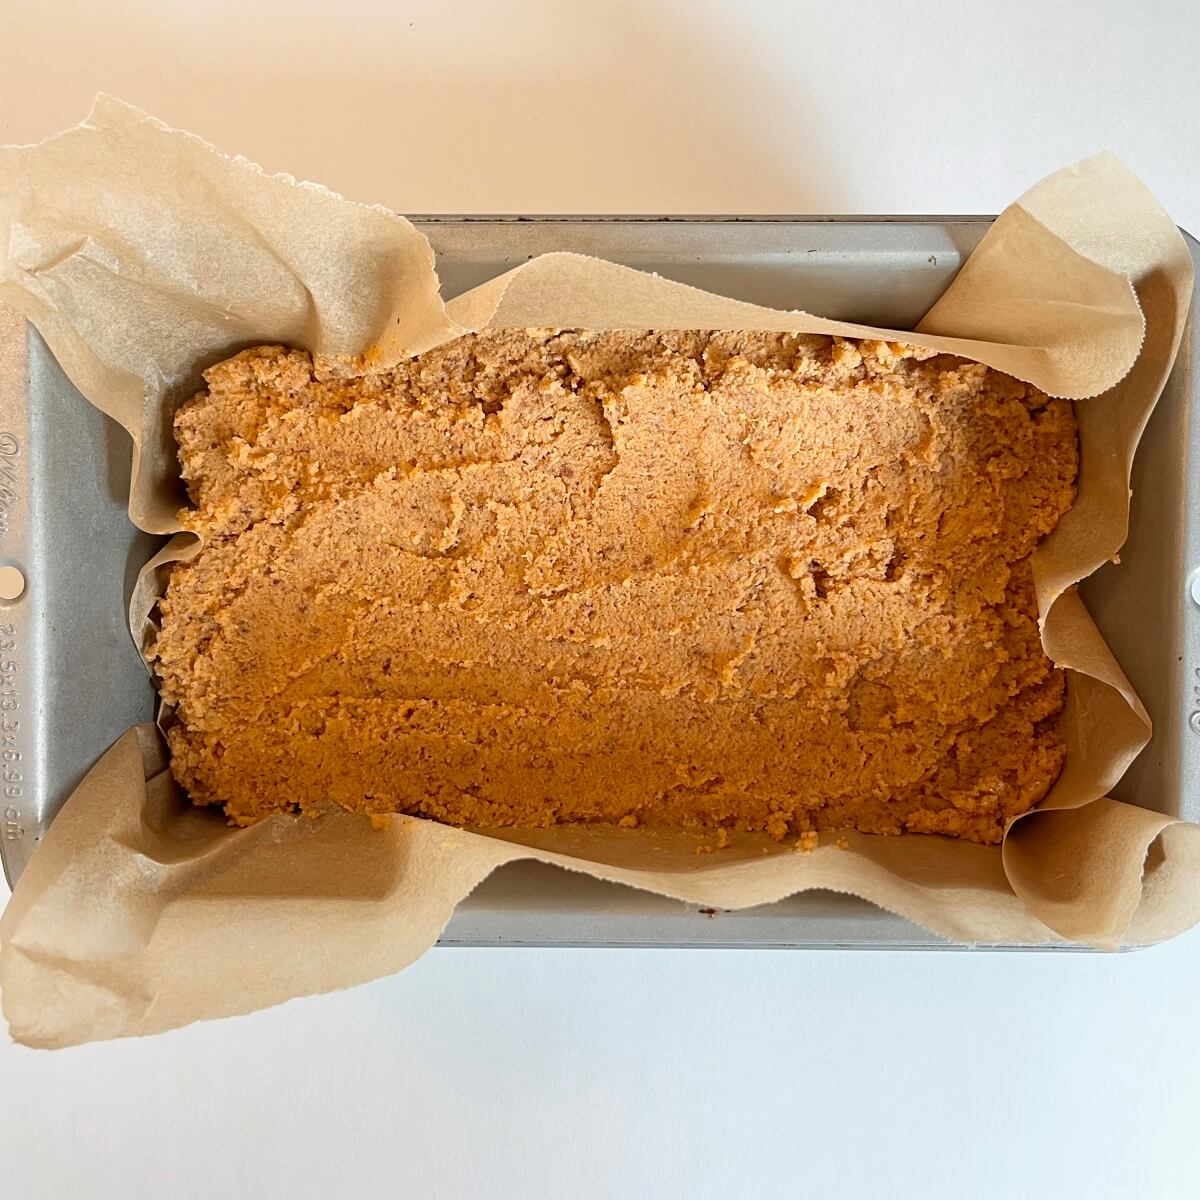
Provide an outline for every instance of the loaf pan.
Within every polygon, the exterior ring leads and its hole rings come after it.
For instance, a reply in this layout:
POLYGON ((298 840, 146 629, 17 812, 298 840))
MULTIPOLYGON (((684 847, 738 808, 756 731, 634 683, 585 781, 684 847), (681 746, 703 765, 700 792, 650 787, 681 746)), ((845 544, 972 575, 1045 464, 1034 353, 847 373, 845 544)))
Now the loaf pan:
MULTIPOLYGON (((101 753, 128 725, 153 718, 154 692, 128 633, 125 615, 130 583, 156 543, 132 527, 125 514, 130 457, 127 435, 77 394, 32 326, 0 309, 0 569, 0 623, 0 786, 3 802, 0 850, 7 879, 14 884, 63 801, 101 753)), ((565 250, 598 256, 747 301, 879 326, 910 328, 936 300, 986 231, 991 217, 428 217, 415 220, 433 245, 446 299, 543 252, 565 250)), ((1131 531, 1119 565, 1104 566, 1081 588, 1089 608, 1154 719, 1154 738, 1113 793, 1118 799, 1200 821, 1200 503, 1200 430, 1191 415, 1198 371, 1190 322, 1176 366, 1142 441, 1134 471, 1131 531)), ((530 862, 503 867, 460 906, 440 940, 450 945, 825 947, 859 948, 938 947, 946 944, 909 922, 851 897, 813 891, 760 909, 717 913, 530 862)), ((1195 262, 1198 244, 1185 234, 1195 262)))

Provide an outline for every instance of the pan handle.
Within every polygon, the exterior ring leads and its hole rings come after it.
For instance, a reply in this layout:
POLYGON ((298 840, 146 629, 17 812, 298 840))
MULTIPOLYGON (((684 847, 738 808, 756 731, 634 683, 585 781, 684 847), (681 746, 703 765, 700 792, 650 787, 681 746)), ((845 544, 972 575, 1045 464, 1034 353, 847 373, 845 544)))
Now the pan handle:
POLYGON ((30 576, 31 490, 30 486, 29 419, 27 400, 28 360, 27 326, 22 316, 0 305, 0 853, 6 878, 13 885, 42 835, 46 823, 37 754, 36 666, 33 639, 33 612, 39 591, 30 576))
POLYGON ((8 883, 14 886, 61 806, 96 760, 131 725, 152 719, 154 694, 148 674, 129 634, 126 615, 129 588, 138 568, 152 555, 158 540, 136 530, 126 515, 132 445, 126 432, 86 401, 72 385, 38 333, 18 315, 0 305, 0 855, 8 883))

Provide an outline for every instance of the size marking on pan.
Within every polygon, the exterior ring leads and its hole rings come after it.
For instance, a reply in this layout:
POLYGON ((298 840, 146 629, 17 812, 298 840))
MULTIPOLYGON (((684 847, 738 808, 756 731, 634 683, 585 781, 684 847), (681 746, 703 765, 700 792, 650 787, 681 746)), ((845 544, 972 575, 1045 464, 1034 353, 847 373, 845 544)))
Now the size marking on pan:
POLYGON ((25 797, 27 784, 20 746, 21 721, 20 666, 16 659, 17 631, 13 624, 0 624, 0 793, 3 797, 3 839, 10 842, 18 841, 25 835, 25 829, 22 823, 20 806, 25 797))

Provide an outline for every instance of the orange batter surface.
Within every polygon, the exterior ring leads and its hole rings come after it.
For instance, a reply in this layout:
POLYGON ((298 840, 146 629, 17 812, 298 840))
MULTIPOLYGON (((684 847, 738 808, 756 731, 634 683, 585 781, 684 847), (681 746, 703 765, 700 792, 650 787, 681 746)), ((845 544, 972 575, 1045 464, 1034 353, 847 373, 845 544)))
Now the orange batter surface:
POLYGON ((848 826, 871 833, 927 832, 997 843, 1008 819, 1038 803, 1061 770, 1065 747, 1056 726, 1065 684, 1040 647, 1029 554, 1071 503, 1078 459, 1072 406, 978 364, 891 344, 777 334, 508 331, 465 337, 392 369, 353 374, 274 346, 250 350, 207 371, 207 390, 182 407, 175 424, 193 508, 182 519, 205 540, 198 557, 175 568, 162 607, 155 666, 177 719, 169 733, 174 773, 196 803, 221 805, 236 824, 332 802, 369 813, 406 812, 478 827, 587 822, 764 830, 776 837, 848 826))

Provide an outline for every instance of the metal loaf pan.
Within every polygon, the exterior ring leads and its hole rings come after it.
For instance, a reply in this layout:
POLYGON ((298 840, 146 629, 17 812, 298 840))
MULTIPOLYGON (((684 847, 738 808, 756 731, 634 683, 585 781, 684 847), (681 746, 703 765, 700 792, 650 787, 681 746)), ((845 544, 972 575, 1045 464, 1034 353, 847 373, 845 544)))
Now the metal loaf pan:
MULTIPOLYGON (((35 331, 0 309, 0 566, 16 566, 25 578, 24 592, 0 603, 0 842, 7 878, 14 883, 62 802, 97 757, 126 727, 152 716, 153 691, 128 635, 124 613, 131 579, 154 548, 125 518, 130 456, 126 435, 77 394, 35 331)), ((845 218, 517 218, 431 217, 416 220, 434 247, 447 299, 537 254, 558 249, 592 254, 757 303, 896 328, 911 327, 942 292, 991 223, 989 217, 845 218)), ((1196 351, 1190 324, 1178 363, 1144 438, 1135 468, 1132 531, 1120 565, 1104 567, 1083 586, 1086 602, 1155 720, 1155 738, 1114 792, 1119 798, 1194 820, 1200 820, 1200 431, 1191 412, 1197 377, 1196 351)), ((711 912, 535 864, 515 864, 499 871, 462 904, 440 941, 457 945, 641 945, 660 946, 933 947, 945 944, 920 928, 851 897, 815 892, 740 914, 711 912)))

